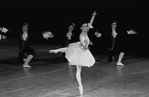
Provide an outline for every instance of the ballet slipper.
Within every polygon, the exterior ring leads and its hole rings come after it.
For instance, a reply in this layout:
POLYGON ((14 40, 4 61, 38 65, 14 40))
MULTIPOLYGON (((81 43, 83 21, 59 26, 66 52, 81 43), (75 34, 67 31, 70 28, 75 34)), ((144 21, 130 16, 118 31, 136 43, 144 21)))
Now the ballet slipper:
POLYGON ((24 65, 23 63, 23 67, 26 68, 31 68, 31 66, 25 63, 24 65))
POLYGON ((50 50, 49 53, 58 53, 58 50, 50 50))
POLYGON ((79 86, 80 95, 84 94, 83 93, 83 86, 79 86))
POLYGON ((124 66, 124 64, 120 62, 119 63, 118 61, 117 66, 124 66))

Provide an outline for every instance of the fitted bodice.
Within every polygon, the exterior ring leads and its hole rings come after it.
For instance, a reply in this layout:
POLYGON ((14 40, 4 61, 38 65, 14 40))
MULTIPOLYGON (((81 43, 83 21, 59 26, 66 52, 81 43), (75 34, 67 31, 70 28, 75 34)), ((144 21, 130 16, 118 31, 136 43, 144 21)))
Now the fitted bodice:
POLYGON ((80 41, 84 46, 88 47, 89 43, 89 39, 87 35, 88 34, 80 34, 80 41))

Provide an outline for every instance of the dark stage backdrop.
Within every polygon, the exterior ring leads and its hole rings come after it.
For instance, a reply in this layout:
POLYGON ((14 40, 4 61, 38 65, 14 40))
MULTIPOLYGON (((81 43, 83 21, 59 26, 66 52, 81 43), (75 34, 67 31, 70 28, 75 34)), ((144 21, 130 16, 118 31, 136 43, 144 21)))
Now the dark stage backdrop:
MULTIPOLYGON (((138 44, 137 48, 141 49, 142 48, 147 48, 148 50, 147 43, 149 41, 148 34, 148 4, 148 0, 0 0, 0 7, 1 11, 0 18, 0 26, 3 26, 9 29, 13 32, 15 33, 19 33, 24 22, 28 23, 30 25, 30 29, 29 30, 34 33, 40 33, 44 31, 52 31, 55 36, 55 41, 62 42, 63 42, 65 38, 65 34, 68 30, 68 26, 70 22, 74 22, 76 25, 75 32, 76 36, 76 40, 78 40, 78 36, 80 32, 80 26, 85 22, 89 22, 89 21, 94 10, 98 11, 97 12, 97 15, 95 19, 95 21, 93 25, 94 26, 94 30, 98 30, 100 32, 104 34, 107 30, 108 29, 110 29, 111 22, 114 20, 118 20, 118 25, 121 25, 122 29, 127 27, 127 28, 136 30, 138 32, 137 39, 135 40, 138 44)), ((90 37, 95 43, 99 43, 94 37, 90 36, 90 37)), ((103 42, 105 41, 101 42, 100 43, 105 43, 103 42)))

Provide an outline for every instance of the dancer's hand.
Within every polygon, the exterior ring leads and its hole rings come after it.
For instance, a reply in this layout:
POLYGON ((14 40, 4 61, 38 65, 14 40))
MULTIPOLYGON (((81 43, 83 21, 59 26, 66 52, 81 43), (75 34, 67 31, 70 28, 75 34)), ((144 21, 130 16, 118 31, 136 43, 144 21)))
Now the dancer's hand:
POLYGON ((95 34, 96 37, 100 38, 102 34, 96 31, 95 34))
POLYGON ((131 31, 127 31, 127 34, 131 35, 129 34, 135 34, 133 35, 137 34, 137 32, 133 30, 129 30, 131 31))
POLYGON ((91 41, 88 42, 90 43, 88 44, 93 45, 93 42, 91 41))
POLYGON ((51 33, 53 32, 46 31, 48 32, 41 33, 43 34, 43 38, 48 39, 49 38, 53 38, 55 36, 51 33))
POLYGON ((85 51, 89 48, 85 46, 84 46, 81 42, 80 45, 79 45, 81 49, 85 50, 85 51))
POLYGON ((0 33, 0 41, 2 39, 6 39, 8 37, 4 35, 2 35, 0 33))
POLYGON ((0 26, 0 31, 4 33, 8 32, 8 29, 4 27, 2 29, 0 26))
POLYGON ((6 39, 8 37, 4 35, 1 36, 2 39, 6 39))
POLYGON ((81 48, 85 51, 90 48, 88 47, 83 47, 81 48))
POLYGON ((93 16, 97 15, 96 11, 94 11, 93 15, 92 13, 93 16))

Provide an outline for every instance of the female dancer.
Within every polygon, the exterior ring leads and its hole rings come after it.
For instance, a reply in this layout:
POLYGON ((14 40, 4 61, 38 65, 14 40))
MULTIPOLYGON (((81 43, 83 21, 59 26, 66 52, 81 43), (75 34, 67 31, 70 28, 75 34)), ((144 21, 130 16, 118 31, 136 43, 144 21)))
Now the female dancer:
POLYGON ((82 67, 90 67, 94 65, 95 61, 94 57, 93 56, 90 51, 89 52, 88 46, 90 43, 90 42, 89 38, 87 34, 90 28, 93 28, 92 25, 93 22, 96 14, 96 12, 94 12, 91 19, 89 23, 87 25, 86 23, 82 25, 81 29, 82 31, 79 38, 80 38, 80 41, 78 42, 70 43, 68 47, 61 48, 53 50, 48 51, 51 53, 65 52, 63 53, 67 54, 65 56, 69 63, 69 65, 76 65, 76 76, 77 82, 78 80, 80 94, 83 94, 83 88, 81 80, 81 71, 82 67))
MULTIPOLYGON (((67 47, 71 42, 72 44, 73 39, 72 38, 74 37, 73 32, 75 26, 74 22, 73 24, 72 22, 68 28, 68 32, 66 34, 66 39, 65 43, 63 47, 67 47)), ((63 53, 63 57, 65 62, 67 62, 67 59, 65 57, 65 53, 63 53)))
POLYGON ((72 43, 73 32, 75 25, 74 23, 70 23, 72 24, 68 27, 68 31, 66 35, 66 46, 67 46, 71 43, 72 43))

